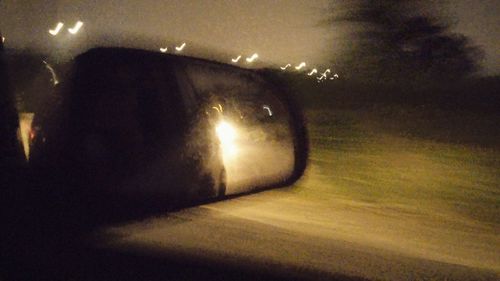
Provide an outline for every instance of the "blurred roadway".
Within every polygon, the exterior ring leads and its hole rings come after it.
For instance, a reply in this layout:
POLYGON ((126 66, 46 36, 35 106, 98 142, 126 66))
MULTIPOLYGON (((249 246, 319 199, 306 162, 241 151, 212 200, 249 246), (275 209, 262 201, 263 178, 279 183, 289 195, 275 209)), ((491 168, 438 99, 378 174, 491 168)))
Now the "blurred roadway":
POLYGON ((500 241, 497 215, 495 210, 498 199, 498 151, 424 140, 389 134, 373 124, 373 118, 364 119, 358 114, 343 113, 335 114, 309 112, 309 118, 316 126, 309 126, 312 146, 310 163, 304 177, 294 186, 260 193, 188 209, 147 220, 104 229, 95 235, 101 248, 149 256, 169 257, 173 254, 202 260, 210 266, 218 264, 238 268, 243 267, 265 272, 277 272, 286 279, 293 277, 311 279, 358 280, 353 278, 366 278, 370 280, 500 280, 500 241))
POLYGON ((481 233, 481 229, 457 223, 450 224, 437 218, 419 217, 415 215, 346 200, 334 200, 325 205, 300 198, 291 188, 276 190, 184 210, 153 219, 106 229, 97 237, 107 237, 100 247, 122 251, 139 253, 146 256, 169 256, 174 253, 206 260, 215 264, 221 263, 259 268, 268 271, 283 271, 298 277, 308 276, 321 279, 332 278, 336 280, 345 280, 337 276, 350 276, 381 280, 498 280, 499 262, 498 253, 491 249, 498 248, 499 239, 495 234, 481 233), (472 266, 486 267, 490 270, 472 268, 472 266))
MULTIPOLYGON (((500 280, 500 243, 497 208, 498 196, 498 151, 396 136, 359 128, 353 120, 343 116, 329 116, 325 126, 310 127, 312 148, 309 166, 303 178, 293 186, 259 193, 164 214, 160 216, 102 228, 74 242, 57 241, 52 245, 46 242, 54 239, 41 238, 40 245, 26 247, 32 257, 31 265, 67 280, 339 280, 500 280)), ((65 236, 56 233, 54 237, 65 236)))

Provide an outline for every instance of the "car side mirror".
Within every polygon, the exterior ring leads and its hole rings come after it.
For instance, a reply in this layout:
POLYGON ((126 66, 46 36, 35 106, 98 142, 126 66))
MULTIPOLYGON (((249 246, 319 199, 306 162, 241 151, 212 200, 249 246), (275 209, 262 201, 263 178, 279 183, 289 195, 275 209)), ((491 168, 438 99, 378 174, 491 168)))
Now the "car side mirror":
POLYGON ((115 205, 125 208, 138 204, 146 208, 160 206, 166 209, 192 205, 291 184, 301 177, 305 169, 308 150, 306 130, 300 110, 284 85, 267 72, 241 69, 236 67, 198 59, 168 55, 140 50, 111 48, 97 48, 80 55, 64 68, 68 73, 60 75, 60 102, 49 109, 57 118, 37 118, 38 112, 32 124, 43 131, 44 140, 36 142, 32 149, 34 159, 30 159, 33 169, 46 179, 54 179, 71 187, 82 196, 98 198, 102 206, 108 201, 119 201, 128 203, 115 205))
POLYGON ((205 101, 204 108, 212 116, 216 116, 215 127, 220 143, 224 166, 227 174, 227 182, 226 195, 237 195, 290 184, 299 179, 305 169, 308 150, 306 130, 300 110, 291 95, 285 84, 269 71, 254 71, 241 69, 236 67, 188 59, 183 59, 182 64, 182 70, 193 89, 187 93, 193 92, 205 101))

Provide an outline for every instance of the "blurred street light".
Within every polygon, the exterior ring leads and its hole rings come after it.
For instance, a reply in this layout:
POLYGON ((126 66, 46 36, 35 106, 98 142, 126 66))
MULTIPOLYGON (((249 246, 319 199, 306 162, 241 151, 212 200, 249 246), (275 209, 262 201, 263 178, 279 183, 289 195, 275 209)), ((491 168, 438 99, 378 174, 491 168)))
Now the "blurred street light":
POLYGON ((52 76, 52 79, 54 86, 58 84, 59 82, 57 78, 57 76, 54 70, 50 64, 48 64, 45 60, 41 61, 45 64, 45 66, 50 72, 52 76))
POLYGON ((333 80, 340 78, 338 77, 340 76, 336 73, 328 79, 333 80))
POLYGON ((282 67, 279 67, 283 70, 285 70, 289 67, 291 67, 291 65, 289 62, 288 64, 282 67))
POLYGON ((58 22, 58 23, 54 29, 49 29, 49 33, 53 36, 55 36, 60 32, 64 25, 62 22, 58 22))
POLYGON ((317 73, 317 69, 315 68, 309 72, 308 75, 308 76, 312 76, 313 74, 317 73))
POLYGON ((78 20, 76 24, 75 24, 73 28, 68 28, 68 32, 72 33, 70 34, 74 34, 78 33, 78 32, 81 28, 83 26, 83 22, 79 21, 78 20))
POLYGON ((215 110, 219 113, 222 114, 223 112, 223 108, 221 104, 216 105, 218 106, 214 106, 211 108, 215 110))
POLYGON ((175 47, 176 51, 180 52, 185 48, 186 44, 185 42, 180 45, 182 46, 175 47))
POLYGON ((242 57, 240 54, 239 56, 233 59, 231 59, 233 63, 237 63, 241 58, 242 57))
POLYGON ((305 62, 301 62, 298 66, 295 67, 296 70, 299 70, 306 66, 306 63, 305 62))
POLYGON ((254 53, 251 57, 247 57, 246 60, 248 63, 251 63, 258 58, 258 54, 256 53, 254 53))
POLYGON ((269 116, 273 116, 273 113, 269 105, 263 105, 262 108, 267 111, 269 116))
POLYGON ((5 41, 5 37, 3 35, 2 37, 2 43, 6 42, 5 41))
POLYGON ((163 54, 164 53, 168 51, 168 47, 162 48, 160 46, 160 50, 163 54))

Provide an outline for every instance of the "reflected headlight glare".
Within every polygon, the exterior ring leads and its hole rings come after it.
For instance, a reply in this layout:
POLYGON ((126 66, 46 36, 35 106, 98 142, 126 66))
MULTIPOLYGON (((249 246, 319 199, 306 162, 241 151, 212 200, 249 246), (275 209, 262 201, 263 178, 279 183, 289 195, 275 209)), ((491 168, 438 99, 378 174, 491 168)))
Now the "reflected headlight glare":
POLYGON ((219 139, 221 143, 224 156, 231 156, 235 154, 236 152, 236 148, 234 142, 236 138, 236 131, 234 127, 229 123, 225 121, 221 121, 216 127, 216 132, 219 139))

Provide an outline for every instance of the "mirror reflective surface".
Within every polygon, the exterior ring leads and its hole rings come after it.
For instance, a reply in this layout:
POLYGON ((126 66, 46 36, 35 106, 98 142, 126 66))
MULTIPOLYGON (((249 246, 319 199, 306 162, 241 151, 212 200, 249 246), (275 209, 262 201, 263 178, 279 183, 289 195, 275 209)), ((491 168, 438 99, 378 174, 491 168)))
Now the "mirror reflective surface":
POLYGON ((187 63, 185 70, 196 92, 202 95, 208 102, 205 106, 210 116, 215 116, 217 120, 216 131, 221 144, 224 164, 227 174, 227 194, 233 194, 250 191, 259 187, 271 185, 285 180, 291 176, 294 170, 294 137, 291 122, 290 113, 285 104, 279 99, 275 88, 260 77, 248 71, 242 71, 222 66, 199 63, 187 63))

